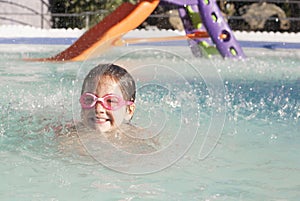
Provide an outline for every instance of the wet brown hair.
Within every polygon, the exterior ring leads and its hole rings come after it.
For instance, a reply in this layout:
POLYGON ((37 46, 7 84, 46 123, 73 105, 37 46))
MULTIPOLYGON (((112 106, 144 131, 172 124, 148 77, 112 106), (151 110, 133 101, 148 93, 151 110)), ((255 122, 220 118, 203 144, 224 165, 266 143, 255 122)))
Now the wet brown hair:
POLYGON ((113 64, 99 64, 99 65, 95 67, 88 73, 83 82, 81 94, 85 92, 95 92, 97 88, 97 86, 100 80, 104 77, 108 77, 115 81, 119 86, 122 92, 122 94, 125 100, 135 101, 136 91, 136 87, 135 82, 132 76, 123 68, 117 65, 113 64))

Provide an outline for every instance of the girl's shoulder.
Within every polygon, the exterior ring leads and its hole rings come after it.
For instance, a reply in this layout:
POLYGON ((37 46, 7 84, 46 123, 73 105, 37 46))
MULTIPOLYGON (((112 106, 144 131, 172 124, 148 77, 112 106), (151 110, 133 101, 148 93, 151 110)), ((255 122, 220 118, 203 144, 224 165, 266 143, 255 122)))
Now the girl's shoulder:
POLYGON ((157 151, 160 146, 159 140, 153 134, 150 130, 139 127, 129 123, 125 123, 121 125, 118 129, 110 132, 102 133, 98 131, 87 128, 83 123, 79 122, 74 122, 63 125, 52 127, 61 145, 74 148, 77 147, 76 149, 82 146, 82 142, 89 143, 95 143, 101 141, 100 144, 104 143, 108 143, 113 144, 116 148, 121 149, 130 153, 141 154, 151 153, 157 151))
POLYGON ((119 148, 124 149, 129 152, 142 153, 150 153, 158 150, 159 144, 158 139, 147 129, 143 129, 145 128, 138 127, 132 124, 127 123, 122 125, 119 129, 112 133, 108 135, 108 139, 114 144, 119 147, 119 148))

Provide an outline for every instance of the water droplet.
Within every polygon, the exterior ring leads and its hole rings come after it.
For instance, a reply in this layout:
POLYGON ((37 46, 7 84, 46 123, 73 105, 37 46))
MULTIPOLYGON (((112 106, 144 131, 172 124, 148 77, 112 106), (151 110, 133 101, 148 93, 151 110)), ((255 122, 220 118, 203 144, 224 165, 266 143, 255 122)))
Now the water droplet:
POLYGON ((279 137, 275 134, 272 134, 270 137, 271 140, 275 140, 279 137))

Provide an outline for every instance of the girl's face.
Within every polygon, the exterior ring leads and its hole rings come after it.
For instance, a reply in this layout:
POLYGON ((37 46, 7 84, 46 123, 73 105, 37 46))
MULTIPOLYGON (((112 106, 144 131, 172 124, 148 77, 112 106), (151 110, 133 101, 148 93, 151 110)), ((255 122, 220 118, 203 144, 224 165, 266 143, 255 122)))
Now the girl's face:
MULTIPOLYGON (((125 121, 129 121, 133 114, 135 109, 135 105, 133 104, 129 106, 123 106, 115 111, 105 109, 98 101, 94 108, 88 109, 82 109, 82 118, 84 123, 89 127, 101 131, 99 132, 104 132, 111 131, 116 129, 125 121)), ((109 77, 106 76, 101 78, 97 86, 95 94, 99 97, 102 97, 107 94, 114 94, 124 99, 121 89, 117 83, 109 77)))

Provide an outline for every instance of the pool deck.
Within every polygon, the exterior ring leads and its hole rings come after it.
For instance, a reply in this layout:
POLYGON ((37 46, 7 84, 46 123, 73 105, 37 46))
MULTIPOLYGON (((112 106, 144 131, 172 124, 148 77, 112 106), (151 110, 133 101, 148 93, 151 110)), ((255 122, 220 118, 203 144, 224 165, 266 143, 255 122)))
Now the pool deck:
MULTIPOLYGON (((42 29, 26 26, 0 26, 0 44, 18 44, 41 45, 70 45, 76 41, 85 31, 84 29, 42 29)), ((300 33, 296 33, 252 32, 233 32, 237 40, 238 40, 242 47, 251 48, 283 49, 300 49, 300 33)), ((124 38, 135 38, 160 37, 184 35, 184 32, 168 30, 157 30, 154 29, 150 30, 134 30, 125 34, 124 38)), ((138 45, 167 46, 187 46, 186 40, 181 40, 179 41, 158 42, 152 43, 143 43, 138 45)))

